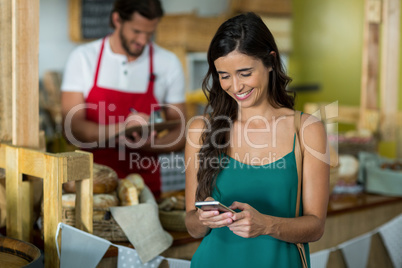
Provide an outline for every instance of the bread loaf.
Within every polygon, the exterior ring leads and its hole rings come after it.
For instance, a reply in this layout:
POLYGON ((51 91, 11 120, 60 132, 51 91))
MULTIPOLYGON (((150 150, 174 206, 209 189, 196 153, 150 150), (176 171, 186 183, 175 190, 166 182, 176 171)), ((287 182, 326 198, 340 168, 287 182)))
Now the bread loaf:
POLYGON ((163 199, 163 200, 158 206, 160 210, 168 211, 177 210, 185 210, 185 197, 182 195, 176 195, 178 196, 173 196, 163 199))
POLYGON ((128 206, 135 205, 139 203, 139 195, 137 189, 131 181, 127 179, 123 179, 119 181, 118 190, 117 190, 120 201, 120 205, 124 206, 128 206))
POLYGON ((128 180, 135 186, 139 194, 141 193, 145 186, 143 178, 138 174, 134 173, 133 174, 129 174, 126 178, 128 180))
POLYGON ((63 194, 62 197, 62 207, 67 208, 75 208, 75 204, 76 194, 72 194, 70 193, 68 194, 63 194))
MULTIPOLYGON (((106 166, 93 163, 93 193, 96 194, 110 193, 116 190, 118 182, 118 178, 116 172, 112 169, 106 166)), ((75 185, 75 181, 69 181, 71 182, 64 183, 63 186, 64 191, 68 193, 75 193, 76 191, 75 185)))
POLYGON ((95 194, 93 197, 93 207, 96 208, 108 208, 114 206, 118 206, 119 202, 119 201, 115 193, 113 194, 95 194))
MULTIPOLYGON (((112 206, 117 206, 119 202, 117 197, 116 194, 94 194, 93 199, 93 207, 94 209, 98 208, 103 209, 108 208, 112 206)), ((75 208, 75 206, 76 194, 72 194, 70 193, 68 194, 63 194, 62 197, 62 207, 67 208, 75 208)))
POLYGON ((359 171, 359 161, 352 155, 340 155, 339 158, 340 167, 339 170, 339 176, 340 180, 345 182, 348 183, 352 183, 356 182, 358 173, 359 171))

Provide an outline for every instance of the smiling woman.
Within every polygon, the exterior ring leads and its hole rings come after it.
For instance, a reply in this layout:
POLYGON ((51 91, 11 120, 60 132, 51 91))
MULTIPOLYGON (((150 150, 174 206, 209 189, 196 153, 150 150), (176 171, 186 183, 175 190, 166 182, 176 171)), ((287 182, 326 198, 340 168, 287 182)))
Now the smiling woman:
POLYGON ((329 169, 325 129, 320 121, 313 117, 293 111, 294 97, 288 94, 286 87, 291 80, 284 72, 278 50, 271 32, 259 17, 252 12, 231 18, 221 25, 211 42, 207 56, 209 69, 202 85, 208 99, 208 107, 213 111, 192 122, 187 135, 185 155, 187 165, 186 174, 186 226, 191 236, 204 238, 192 260, 192 267, 309 267, 309 248, 307 243, 318 240, 323 235, 328 198, 329 169), (227 205, 236 212, 205 211, 195 207, 194 202, 215 200, 227 205), (296 157, 301 148, 307 148, 302 151, 303 170, 299 181, 296 157), (301 147, 296 138, 296 131, 301 137, 301 147))

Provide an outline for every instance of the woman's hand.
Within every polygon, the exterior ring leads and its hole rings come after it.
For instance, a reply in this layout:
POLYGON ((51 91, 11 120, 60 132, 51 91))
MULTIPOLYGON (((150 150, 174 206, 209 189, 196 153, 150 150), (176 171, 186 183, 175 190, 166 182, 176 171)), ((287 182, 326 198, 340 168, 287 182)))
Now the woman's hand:
POLYGON ((237 209, 241 210, 241 212, 234 214, 232 218, 234 222, 228 226, 231 231, 235 234, 242 237, 247 238, 257 237, 261 235, 268 234, 267 230, 268 228, 268 216, 260 213, 255 209, 246 203, 234 202, 229 208, 233 209, 233 210, 237 209))
MULTIPOLYGON (((210 228, 220 228, 226 226, 227 226, 233 223, 233 221, 232 217, 234 216, 233 213, 229 212, 221 213, 218 211, 205 211, 201 209, 197 209, 198 218, 201 223, 205 226, 206 226, 210 228)), ((204 200, 207 201, 211 201, 215 200, 211 197, 209 197, 204 200)))

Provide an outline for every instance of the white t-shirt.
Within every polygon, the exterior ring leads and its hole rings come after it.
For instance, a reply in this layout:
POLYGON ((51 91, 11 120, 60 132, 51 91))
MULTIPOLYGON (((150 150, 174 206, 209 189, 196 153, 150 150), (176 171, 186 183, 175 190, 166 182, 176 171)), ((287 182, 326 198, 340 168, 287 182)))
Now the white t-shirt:
MULTIPOLYGON (((142 55, 132 62, 127 62, 127 58, 125 55, 113 53, 110 47, 109 38, 106 38, 98 79, 98 86, 104 88, 118 90, 123 92, 136 93, 145 93, 148 87, 150 67, 149 44, 145 47, 142 55)), ((176 55, 169 51, 164 49, 153 43, 153 69, 156 76, 154 87, 154 95, 159 104, 172 104, 183 103, 185 100, 184 76, 181 64, 176 55)), ((98 58, 100 51, 102 39, 100 39, 77 47, 70 55, 65 68, 61 88, 62 91, 82 92, 85 99, 93 86, 98 58)))

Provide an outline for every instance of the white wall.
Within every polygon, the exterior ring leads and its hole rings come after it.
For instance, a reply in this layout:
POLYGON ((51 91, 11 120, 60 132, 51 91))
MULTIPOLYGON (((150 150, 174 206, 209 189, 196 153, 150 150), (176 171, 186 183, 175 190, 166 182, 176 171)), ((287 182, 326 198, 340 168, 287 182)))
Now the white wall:
MULTIPOLYGON (((79 44, 71 42, 69 38, 68 5, 69 0, 40 0, 40 23, 39 46, 39 76, 42 77, 45 71, 50 70, 63 71, 68 56, 73 49, 79 44)), ((226 10, 229 0, 161 0, 166 13, 182 13, 195 11, 201 16, 211 16, 219 14, 226 10)))
POLYGON ((39 47, 39 76, 42 77, 45 71, 50 70, 63 71, 65 63, 70 52, 78 45, 70 41, 68 31, 69 31, 68 18, 68 0, 40 0, 39 47))

